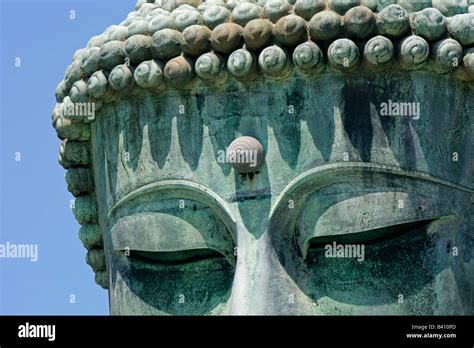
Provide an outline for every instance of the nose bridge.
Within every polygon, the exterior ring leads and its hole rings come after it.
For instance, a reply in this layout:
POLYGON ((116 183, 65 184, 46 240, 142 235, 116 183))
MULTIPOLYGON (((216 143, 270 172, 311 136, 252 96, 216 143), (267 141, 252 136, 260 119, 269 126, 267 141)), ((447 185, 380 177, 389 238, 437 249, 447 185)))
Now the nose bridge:
POLYGON ((272 310, 272 302, 270 297, 271 280, 275 273, 275 265, 272 259, 273 249, 267 228, 257 237, 251 233, 242 225, 238 230, 238 234, 237 261, 232 291, 230 314, 236 314, 245 315, 252 314, 256 315, 261 314, 271 314, 272 310))
POLYGON ((260 223, 256 224, 245 225, 242 215, 238 216, 239 222, 236 227, 237 260, 229 305, 229 315, 274 315, 297 314, 314 314, 315 309, 314 304, 302 291, 281 263, 279 256, 281 250, 274 249, 282 246, 275 245, 272 235, 282 233, 288 233, 285 228, 271 224, 261 210, 253 216, 259 215, 260 223))

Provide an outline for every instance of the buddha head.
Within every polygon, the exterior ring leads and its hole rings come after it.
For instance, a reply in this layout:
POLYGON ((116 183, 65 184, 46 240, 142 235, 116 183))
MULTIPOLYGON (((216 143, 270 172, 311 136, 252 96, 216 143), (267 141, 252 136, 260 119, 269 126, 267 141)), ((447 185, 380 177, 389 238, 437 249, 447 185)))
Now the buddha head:
POLYGON ((254 314, 366 315, 379 314, 474 314, 473 156, 474 64, 474 13, 454 1, 344 1, 334 0, 296 1, 276 0, 259 1, 141 0, 123 22, 92 38, 86 48, 78 50, 56 91, 57 105, 53 113, 53 124, 61 140, 60 163, 67 171, 68 190, 76 197, 73 212, 81 227, 78 235, 88 251, 87 261, 95 273, 95 282, 108 290, 111 314, 183 315, 254 314))

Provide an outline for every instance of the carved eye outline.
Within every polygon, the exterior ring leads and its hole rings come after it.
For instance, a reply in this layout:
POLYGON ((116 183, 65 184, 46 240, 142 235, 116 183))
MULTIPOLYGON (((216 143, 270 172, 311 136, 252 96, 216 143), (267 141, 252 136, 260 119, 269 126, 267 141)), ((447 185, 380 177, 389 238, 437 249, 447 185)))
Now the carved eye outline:
MULTIPOLYGON (((474 190, 421 172, 403 170, 395 166, 372 163, 360 162, 341 162, 322 166, 314 168, 305 172, 290 182, 284 189, 272 207, 270 214, 270 225, 286 226, 292 233, 292 238, 295 238, 297 221, 309 196, 326 187, 343 183, 348 183, 356 181, 358 176, 363 175, 368 173, 375 176, 380 176, 384 177, 388 175, 398 178, 410 179, 414 182, 430 183, 463 192, 474 193, 474 190)), ((430 222, 445 216, 453 215, 452 211, 435 216, 431 216, 424 220, 430 220, 430 222)), ((299 247, 302 257, 306 259, 309 243, 299 247)), ((378 228, 370 228, 362 232, 368 232, 378 228)), ((389 227, 392 225, 388 224, 380 227, 389 227)), ((409 223, 415 221, 403 221, 409 223)), ((398 224, 392 224, 395 228, 398 224)), ((423 219, 417 220, 421 222, 423 219)))
POLYGON ((236 225, 235 220, 231 212, 226 207, 226 202, 210 189, 197 183, 185 180, 166 180, 145 185, 129 193, 119 200, 110 210, 107 216, 107 221, 108 225, 107 231, 111 232, 112 245, 115 251, 119 251, 128 250, 132 259, 140 263, 152 264, 165 267, 188 264, 216 258, 221 256, 226 258, 229 263, 235 266, 234 249, 236 242, 236 225), (222 251, 217 248, 191 248, 183 250, 169 251, 141 250, 126 246, 114 239, 115 234, 113 230, 118 219, 117 216, 121 208, 136 199, 144 197, 150 194, 158 194, 161 200, 176 199, 177 201, 182 200, 196 201, 206 206, 210 209, 217 220, 223 223, 225 229, 230 235, 233 246, 231 250, 222 251))
POLYGON ((174 266, 195 263, 201 261, 226 257, 218 251, 208 248, 210 249, 191 249, 175 252, 157 252, 135 251, 131 251, 131 257, 136 260, 159 266, 174 266))
POLYGON ((397 239, 407 235, 412 232, 415 232, 426 227, 438 219, 428 219, 424 220, 419 220, 391 225, 379 228, 375 228, 359 232, 351 233, 344 235, 335 235, 320 237, 315 237, 310 240, 307 250, 308 252, 320 249, 324 249, 325 246, 334 242, 337 244, 363 244, 366 246, 374 245, 397 239), (372 235, 371 237, 367 235, 372 235))

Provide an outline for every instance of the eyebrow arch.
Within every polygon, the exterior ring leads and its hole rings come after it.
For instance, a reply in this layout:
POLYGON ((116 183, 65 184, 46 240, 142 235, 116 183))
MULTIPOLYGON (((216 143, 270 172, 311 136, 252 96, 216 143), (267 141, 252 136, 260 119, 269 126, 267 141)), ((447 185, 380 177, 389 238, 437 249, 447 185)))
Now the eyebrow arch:
POLYGON ((364 173, 381 174, 389 174, 414 180, 419 180, 448 187, 469 193, 474 193, 474 189, 450 182, 446 180, 438 178, 422 172, 414 171, 407 171, 395 166, 372 163, 360 162, 345 162, 341 163, 335 163, 317 167, 303 173, 290 182, 283 190, 275 202, 270 212, 270 219, 276 216, 281 208, 287 205, 287 201, 298 195, 305 196, 301 194, 307 191, 308 185, 311 185, 311 193, 329 185, 348 181, 343 179, 352 174, 364 173))

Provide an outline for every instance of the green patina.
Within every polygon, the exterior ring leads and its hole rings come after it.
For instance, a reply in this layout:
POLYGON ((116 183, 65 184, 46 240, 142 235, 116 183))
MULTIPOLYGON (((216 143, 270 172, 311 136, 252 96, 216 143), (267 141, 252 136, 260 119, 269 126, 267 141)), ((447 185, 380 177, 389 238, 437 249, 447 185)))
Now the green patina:
POLYGON ((234 2, 164 1, 161 5, 141 1, 125 22, 92 39, 87 48, 78 52, 57 92, 58 105, 52 119, 61 140, 60 162, 67 170, 68 189, 77 197, 73 213, 81 224, 80 237, 89 252, 87 261, 96 273, 96 282, 109 290, 111 314, 474 314, 474 182, 474 124, 472 120, 474 65, 474 15, 469 7, 449 1, 368 1, 268 1, 238 5, 234 2), (255 168, 222 160, 222 152, 238 147, 259 153, 255 168), (95 116, 77 114, 72 104, 93 103, 95 116), (349 245, 358 246, 353 254, 330 252, 326 250, 349 245))

